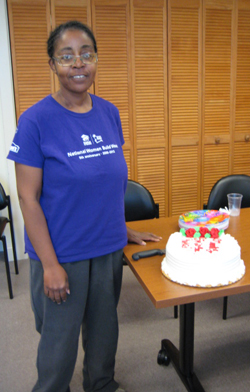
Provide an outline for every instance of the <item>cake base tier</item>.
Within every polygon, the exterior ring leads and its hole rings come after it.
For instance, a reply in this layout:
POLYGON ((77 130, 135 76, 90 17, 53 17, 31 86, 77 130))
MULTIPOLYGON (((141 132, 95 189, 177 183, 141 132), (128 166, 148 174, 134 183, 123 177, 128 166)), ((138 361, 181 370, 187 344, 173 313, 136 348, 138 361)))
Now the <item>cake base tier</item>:
POLYGON ((162 274, 168 279, 173 282, 179 284, 183 286, 193 287, 200 288, 210 288, 221 287, 228 286, 237 282, 242 279, 245 274, 244 272, 239 278, 238 278, 234 280, 230 281, 224 284, 210 285, 212 284, 203 285, 195 284, 197 285, 186 283, 178 282, 178 281, 173 279, 167 274, 162 270, 161 269, 162 274))

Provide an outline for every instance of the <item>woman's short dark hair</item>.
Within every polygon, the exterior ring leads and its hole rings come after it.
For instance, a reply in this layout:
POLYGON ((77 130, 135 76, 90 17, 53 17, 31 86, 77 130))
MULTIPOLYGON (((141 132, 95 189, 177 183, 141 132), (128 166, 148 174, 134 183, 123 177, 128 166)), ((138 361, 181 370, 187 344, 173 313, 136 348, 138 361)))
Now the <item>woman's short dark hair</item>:
POLYGON ((94 51, 97 52, 97 47, 96 40, 93 33, 90 28, 86 25, 78 21, 68 21, 68 22, 61 24, 52 31, 47 41, 47 52, 49 57, 52 58, 54 54, 56 41, 60 38, 63 33, 68 30, 80 30, 86 33, 91 40, 92 40, 94 48, 94 51))

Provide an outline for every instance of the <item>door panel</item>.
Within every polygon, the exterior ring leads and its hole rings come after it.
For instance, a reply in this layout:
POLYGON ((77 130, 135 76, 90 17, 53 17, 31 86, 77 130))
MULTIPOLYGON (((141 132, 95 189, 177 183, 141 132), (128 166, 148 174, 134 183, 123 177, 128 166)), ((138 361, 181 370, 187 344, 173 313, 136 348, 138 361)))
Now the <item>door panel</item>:
POLYGON ((226 2, 222 0, 216 2, 209 0, 204 1, 203 24, 203 72, 204 76, 203 81, 203 184, 203 195, 202 199, 203 203, 207 203, 208 196, 213 185, 222 177, 230 174, 232 166, 232 145, 233 119, 232 115, 233 111, 233 91, 234 93, 232 56, 235 49, 234 44, 234 2, 230 0, 226 2))
POLYGON ((14 81, 15 87, 15 97, 16 115, 18 120, 21 113, 38 101, 50 93, 53 86, 52 75, 48 63, 48 58, 46 50, 46 44, 50 30, 49 0, 38 0, 35 2, 31 0, 8 0, 9 25, 10 29, 11 49, 14 81))
POLYGON ((169 134, 170 146, 169 155, 170 199, 169 216, 187 211, 198 209, 200 205, 200 177, 201 143, 201 28, 201 1, 173 1, 169 1, 168 24, 169 47, 168 53, 169 75, 169 134))

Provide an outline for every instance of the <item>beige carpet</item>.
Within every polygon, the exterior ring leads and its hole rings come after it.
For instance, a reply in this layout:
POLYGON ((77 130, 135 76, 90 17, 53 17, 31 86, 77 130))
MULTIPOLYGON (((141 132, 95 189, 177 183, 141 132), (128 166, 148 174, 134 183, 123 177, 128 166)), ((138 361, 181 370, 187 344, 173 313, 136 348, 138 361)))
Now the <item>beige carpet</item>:
MULTIPOLYGON (((178 346, 179 336, 179 320, 173 319, 173 308, 156 310, 130 270, 128 266, 125 266, 122 293, 119 307, 120 335, 116 366, 116 378, 128 392, 185 392, 186 390, 171 364, 167 367, 157 365, 157 357, 160 346, 161 339, 168 338, 178 346)), ((228 317, 226 321, 222 320, 222 299, 196 303, 194 369, 206 392, 248 392, 250 388, 250 294, 229 297, 228 310, 228 317)), ((11 262, 14 299, 10 300, 8 296, 7 284, 4 263, 0 261, 0 388, 0 392, 30 392, 36 379, 36 350, 39 339, 39 335, 35 332, 33 316, 30 306, 29 291, 29 271, 28 260, 19 261, 20 274, 16 276, 11 262)), ((79 355, 71 385, 71 392, 82 392, 82 377, 81 366, 83 355, 80 346, 79 355)))

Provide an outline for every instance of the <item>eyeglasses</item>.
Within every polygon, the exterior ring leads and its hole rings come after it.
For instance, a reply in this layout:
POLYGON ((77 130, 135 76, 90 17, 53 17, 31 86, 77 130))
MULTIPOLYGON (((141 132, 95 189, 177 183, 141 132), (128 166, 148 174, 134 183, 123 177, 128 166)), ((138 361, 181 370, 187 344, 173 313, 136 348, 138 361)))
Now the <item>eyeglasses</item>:
POLYGON ((83 53, 85 54, 75 56, 75 55, 66 54, 58 57, 53 57, 53 59, 57 61, 57 63, 61 66, 71 66, 75 64, 78 57, 80 59, 83 64, 92 64, 97 62, 98 60, 98 58, 97 53, 83 53))

